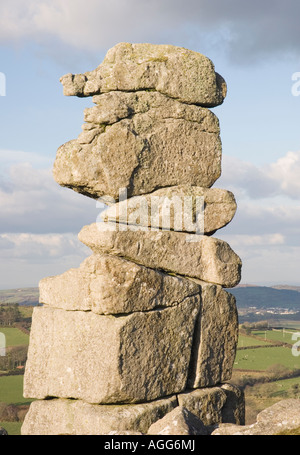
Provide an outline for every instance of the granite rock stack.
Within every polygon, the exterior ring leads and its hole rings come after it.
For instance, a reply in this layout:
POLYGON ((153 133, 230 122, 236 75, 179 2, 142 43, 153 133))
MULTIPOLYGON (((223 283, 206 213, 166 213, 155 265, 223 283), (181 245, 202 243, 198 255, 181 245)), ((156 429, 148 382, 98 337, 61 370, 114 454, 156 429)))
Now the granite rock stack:
POLYGON ((34 398, 22 427, 22 434, 145 434, 161 427, 158 421, 170 415, 175 433, 178 418, 187 433, 190 420, 193 433, 206 434, 202 427, 222 423, 244 424, 244 403, 241 391, 227 382, 231 377, 238 336, 238 320, 235 299, 225 288, 235 287, 240 281, 241 260, 227 243, 212 236, 216 231, 229 223, 237 210, 232 192, 211 187, 221 175, 221 146, 219 121, 210 108, 220 105, 226 96, 226 84, 207 57, 187 49, 166 45, 120 43, 109 50, 103 62, 93 71, 78 75, 67 74, 61 78, 65 96, 93 96, 94 107, 85 109, 83 130, 77 139, 69 141, 58 149, 53 171, 55 180, 61 185, 104 203, 106 207, 94 224, 82 228, 78 238, 93 252, 81 265, 58 276, 44 278, 40 283, 40 306, 34 310, 24 381, 24 397, 34 398))

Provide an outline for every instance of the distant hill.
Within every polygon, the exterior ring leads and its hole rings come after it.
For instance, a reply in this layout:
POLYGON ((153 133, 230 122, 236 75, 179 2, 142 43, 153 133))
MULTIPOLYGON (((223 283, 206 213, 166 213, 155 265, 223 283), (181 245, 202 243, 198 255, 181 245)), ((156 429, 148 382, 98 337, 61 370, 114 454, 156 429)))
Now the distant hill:
POLYGON ((300 311, 300 286, 299 290, 295 290, 296 287, 282 285, 270 287, 250 285, 241 285, 229 290, 229 292, 235 295, 238 309, 243 308, 255 307, 260 309, 279 308, 291 309, 300 311))
MULTIPOLYGON (((238 309, 253 307, 260 309, 281 308, 291 309, 300 311, 300 286, 277 285, 271 287, 250 285, 244 284, 228 290, 231 294, 235 295, 238 309)), ((22 288, 6 290, 0 290, 0 304, 7 303, 17 303, 21 305, 27 305, 34 306, 39 303, 39 290, 36 286, 29 288, 22 288)))
POLYGON ((4 290, 0 290, 0 304, 10 304, 17 303, 20 305, 24 305, 33 306, 38 305, 39 301, 39 289, 36 287, 32 287, 28 288, 23 288, 4 290))
POLYGON ((272 288, 277 289, 293 290, 299 292, 300 292, 300 286, 296 286, 282 285, 275 285, 277 286, 272 286, 272 288))

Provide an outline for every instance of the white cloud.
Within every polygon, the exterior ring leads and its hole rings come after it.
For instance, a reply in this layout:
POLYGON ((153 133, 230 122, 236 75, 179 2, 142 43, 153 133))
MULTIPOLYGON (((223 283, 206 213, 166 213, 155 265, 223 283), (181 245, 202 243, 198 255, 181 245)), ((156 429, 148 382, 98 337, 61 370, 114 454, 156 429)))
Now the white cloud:
POLYGON ((47 163, 30 153, 9 151, 1 156, 1 161, 5 163, 6 173, 2 172, 0 176, 0 198, 1 214, 0 237, 0 288, 4 289, 18 287, 37 286, 40 279, 47 276, 60 274, 72 267, 78 267, 84 258, 92 252, 78 240, 77 234, 84 225, 95 221, 99 212, 96 208, 96 201, 78 194, 66 188, 62 188, 54 181, 51 169, 47 167, 39 168, 47 163))
POLYGON ((33 168, 32 164, 28 162, 11 165, 7 174, 0 181, 0 195, 1 219, 0 232, 16 232, 20 233, 24 232, 35 233, 64 232, 78 232, 81 228, 83 224, 88 224, 96 220, 99 210, 96 209, 96 201, 74 192, 69 189, 60 187, 54 180, 52 174, 52 170, 48 168, 44 169, 33 168))
POLYGON ((300 6, 298 0, 267 0, 263 2, 256 0, 249 2, 237 0, 230 0, 226 2, 222 0, 150 0, 146 1, 136 0, 114 0, 108 1, 100 0, 38 0, 11 0, 0 4, 0 38, 1 42, 31 40, 44 44, 56 39, 64 44, 80 50, 102 52, 120 41, 145 42, 172 42, 186 46, 208 45, 211 43, 215 46, 222 45, 223 49, 228 48, 234 58, 248 63, 256 56, 293 52, 299 55, 300 30, 298 24, 300 6))
POLYGON ((50 158, 44 155, 36 153, 21 151, 23 150, 16 150, 0 149, 0 153, 1 165, 2 170, 13 164, 17 164, 21 162, 24 163, 30 163, 34 167, 45 167, 45 166, 49 167, 51 160, 50 158))
POLYGON ((272 233, 274 234, 252 235, 229 235, 225 236, 228 242, 233 248, 248 247, 258 246, 265 245, 263 246, 274 245, 281 245, 285 244, 285 236, 280 233, 272 233))
POLYGON ((287 248, 285 245, 270 247, 261 248, 263 247, 240 249, 238 252, 243 259, 242 274, 242 280, 244 283, 271 284, 292 284, 299 285, 299 267, 300 247, 293 247, 287 248))
POLYGON ((275 180, 276 180, 282 192, 290 197, 300 199, 300 152, 288 152, 284 157, 278 159, 276 163, 271 164, 268 170, 270 176, 275 180))
POLYGON ((21 233, 17 234, 11 233, 0 234, 0 243, 6 241, 7 245, 4 244, 3 253, 3 259, 10 259, 29 260, 32 262, 42 262, 55 260, 62 257, 71 256, 85 257, 90 250, 78 241, 77 235, 73 233, 55 234, 39 234, 21 233))
POLYGON ((269 198, 284 195, 296 199, 300 199, 300 151, 290 151, 284 156, 280 158, 275 162, 260 167, 251 163, 240 160, 234 157, 223 155, 222 176, 216 183, 215 186, 220 185, 225 185, 228 189, 232 189, 238 196, 243 197, 247 196, 254 199, 258 199, 269 198))
POLYGON ((231 223, 223 229, 217 232, 217 236, 229 233, 236 236, 242 235, 247 236, 265 236, 280 233, 284 236, 286 245, 296 245, 300 246, 300 207, 298 202, 287 197, 281 198, 276 197, 261 200, 257 199, 253 200, 248 199, 238 198, 238 208, 235 216, 231 223))
POLYGON ((23 233, 19 234, 4 234, 0 235, 1 258, 0 265, 0 289, 37 286, 40 279, 49 276, 58 275, 71 268, 78 267, 83 260, 92 253, 90 250, 78 240, 77 235, 73 233, 57 234, 34 234, 23 233))
POLYGON ((263 283, 300 283, 299 277, 300 259, 300 178, 300 152, 290 152, 276 161, 262 166, 256 166, 231 157, 223 156, 223 175, 214 185, 231 190, 236 196, 238 208, 235 217, 229 225, 217 232, 215 236, 226 241, 241 258, 243 263, 242 282, 263 283))

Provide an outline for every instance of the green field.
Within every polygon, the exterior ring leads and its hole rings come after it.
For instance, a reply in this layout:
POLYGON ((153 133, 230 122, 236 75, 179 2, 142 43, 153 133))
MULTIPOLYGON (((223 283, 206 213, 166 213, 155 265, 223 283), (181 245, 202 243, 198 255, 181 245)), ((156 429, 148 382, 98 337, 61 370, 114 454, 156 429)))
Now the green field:
POLYGON ((257 331, 253 331, 252 334, 257 336, 266 340, 274 341, 278 341, 287 343, 294 344, 297 339, 297 338, 292 339, 293 335, 296 336, 298 333, 299 335, 298 339, 300 339, 300 331, 293 330, 289 329, 285 329, 283 330, 277 330, 257 331))
POLYGON ((264 371, 272 365, 276 364, 280 364, 288 368, 292 369, 296 369, 300 368, 300 357, 296 357, 292 355, 291 349, 286 347, 267 347, 265 348, 250 349, 242 350, 238 350, 235 361, 234 368, 249 370, 257 370, 264 371))
POLYGON ((1 422, 0 420, 0 427, 3 427, 8 433, 8 435, 20 435, 21 431, 21 427, 23 422, 1 422))
POLYGON ((0 327, 0 333, 4 334, 6 338, 6 347, 11 346, 28 345, 29 343, 29 335, 28 335, 24 333, 20 330, 16 328, 14 328, 0 327))
POLYGON ((282 380, 276 381, 276 385, 277 385, 279 390, 289 392, 295 384, 300 386, 300 378, 298 377, 295 378, 293 378, 282 380))
POLYGON ((266 344, 267 346, 268 342, 260 340, 250 336, 243 335, 239 335, 238 344, 238 348, 242 347, 253 346, 257 346, 266 344))
POLYGON ((23 397, 23 375, 12 375, 8 376, 0 376, 0 401, 9 404, 29 404, 32 400, 23 397))

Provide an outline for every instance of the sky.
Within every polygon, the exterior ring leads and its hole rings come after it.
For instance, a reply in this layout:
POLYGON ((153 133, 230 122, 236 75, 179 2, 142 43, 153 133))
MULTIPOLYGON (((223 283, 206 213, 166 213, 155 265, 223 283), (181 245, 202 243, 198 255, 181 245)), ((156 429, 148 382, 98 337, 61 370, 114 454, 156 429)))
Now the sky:
POLYGON ((37 286, 41 278, 62 273, 72 267, 76 267, 92 252, 78 241, 77 234, 83 226, 96 221, 100 211, 95 201, 58 185, 52 177, 52 168, 58 146, 77 137, 81 130, 84 108, 93 106, 91 98, 64 97, 59 78, 66 73, 80 73, 94 69, 101 63, 108 49, 120 42, 166 44, 181 46, 201 53, 213 60, 216 70, 227 81, 228 93, 223 104, 212 109, 220 121, 222 145, 222 175, 213 186, 233 191, 239 208, 232 222, 213 236, 228 242, 243 261, 242 283, 265 285, 282 284, 300 285, 300 82, 300 3, 296 0, 251 0, 109 0, 11 0, 0 4, 0 202, 1 213, 0 234, 0 289, 37 286))

